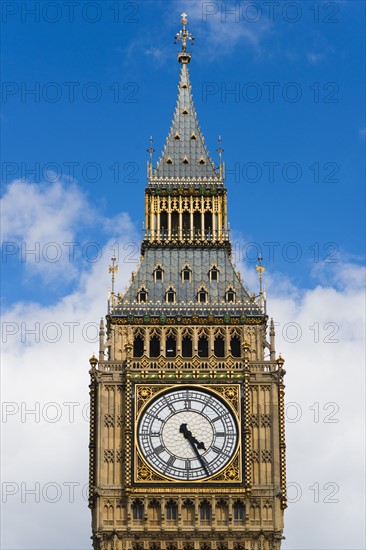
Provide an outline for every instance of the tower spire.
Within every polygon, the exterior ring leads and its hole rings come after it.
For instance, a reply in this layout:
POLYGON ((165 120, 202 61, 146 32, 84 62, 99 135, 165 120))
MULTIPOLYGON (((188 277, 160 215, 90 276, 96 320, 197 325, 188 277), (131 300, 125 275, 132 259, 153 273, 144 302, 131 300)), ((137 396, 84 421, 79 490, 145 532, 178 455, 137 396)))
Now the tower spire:
POLYGON ((216 170, 213 162, 205 145, 204 138, 201 132, 192 96, 188 65, 191 59, 191 53, 187 51, 188 40, 193 43, 194 38, 186 28, 187 20, 187 15, 182 13, 182 29, 175 35, 175 43, 182 41, 182 49, 178 54, 178 60, 181 65, 176 107, 170 129, 163 151, 155 169, 150 177, 150 183, 157 183, 162 184, 161 178, 172 183, 174 178, 180 181, 185 179, 198 180, 200 184, 207 183, 219 183, 220 173, 216 170))

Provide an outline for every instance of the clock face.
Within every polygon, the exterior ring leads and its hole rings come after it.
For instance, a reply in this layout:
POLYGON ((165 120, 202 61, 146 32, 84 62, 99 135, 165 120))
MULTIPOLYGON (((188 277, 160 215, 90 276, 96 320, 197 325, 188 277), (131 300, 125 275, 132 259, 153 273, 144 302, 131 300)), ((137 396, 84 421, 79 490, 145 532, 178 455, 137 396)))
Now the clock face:
POLYGON ((237 447, 238 433, 237 424, 231 409, 212 393, 193 388, 171 390, 159 396, 143 410, 138 426, 138 441, 141 452, 147 462, 158 472, 171 479, 186 481, 193 481, 207 478, 218 472, 231 460, 237 447))

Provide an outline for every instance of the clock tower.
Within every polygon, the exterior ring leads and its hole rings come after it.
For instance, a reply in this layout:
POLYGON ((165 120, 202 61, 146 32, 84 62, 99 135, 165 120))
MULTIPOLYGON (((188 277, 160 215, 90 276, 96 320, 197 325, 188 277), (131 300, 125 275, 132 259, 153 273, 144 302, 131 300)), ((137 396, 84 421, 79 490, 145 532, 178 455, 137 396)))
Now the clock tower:
POLYGON ((227 195, 219 146, 220 164, 216 169, 206 148, 194 107, 189 72, 191 55, 186 46, 193 38, 186 27, 187 19, 183 13, 181 30, 175 38, 183 43, 178 56, 180 72, 176 110, 159 162, 153 167, 151 146, 145 200, 145 220, 140 263, 124 295, 114 293, 114 281, 117 268, 114 257, 110 268, 113 283, 105 325, 101 321, 99 358, 91 357, 90 484, 89 506, 92 512, 93 548, 100 550, 280 550, 286 501, 283 358, 276 357, 274 323, 268 319, 262 284, 263 265, 260 258, 257 268, 260 282, 259 296, 249 293, 231 260, 231 247, 227 216, 227 195))

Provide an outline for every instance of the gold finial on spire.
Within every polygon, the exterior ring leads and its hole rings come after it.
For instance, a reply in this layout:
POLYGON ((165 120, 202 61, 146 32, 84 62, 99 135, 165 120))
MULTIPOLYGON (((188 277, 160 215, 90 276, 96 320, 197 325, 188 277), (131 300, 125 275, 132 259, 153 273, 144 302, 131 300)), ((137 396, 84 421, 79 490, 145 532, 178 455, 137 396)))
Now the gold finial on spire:
POLYGON ((223 169, 222 154, 224 151, 224 149, 222 147, 222 137, 220 136, 218 136, 218 142, 219 146, 216 151, 218 152, 219 156, 219 168, 220 180, 223 181, 223 174, 224 176, 223 169))
POLYGON ((187 52, 187 42, 188 40, 192 41, 192 46, 195 39, 190 32, 186 29, 186 25, 188 21, 187 14, 183 12, 181 15, 182 19, 181 18, 182 28, 175 36, 175 40, 174 43, 176 44, 179 39, 182 43, 182 52, 178 52, 178 59, 179 63, 186 64, 190 62, 191 57, 191 53, 187 52))
POLYGON ((263 311, 264 299, 264 295, 262 287, 263 275, 264 270, 265 272, 265 267, 262 265, 263 259, 261 255, 258 258, 258 265, 256 265, 256 270, 259 274, 260 291, 259 294, 259 303, 261 311, 263 311))
POLYGON ((149 147, 147 150, 148 153, 149 151, 149 163, 148 174, 150 178, 152 177, 153 161, 152 163, 153 156, 153 152, 154 154, 155 150, 153 147, 153 138, 154 137, 150 136, 149 141, 149 147))
POLYGON ((109 266, 109 273, 113 274, 112 275, 111 281, 112 279, 111 293, 111 299, 112 307, 114 304, 114 295, 115 295, 114 291, 115 273, 119 272, 118 271, 118 265, 115 265, 116 259, 115 257, 111 257, 112 265, 109 266))

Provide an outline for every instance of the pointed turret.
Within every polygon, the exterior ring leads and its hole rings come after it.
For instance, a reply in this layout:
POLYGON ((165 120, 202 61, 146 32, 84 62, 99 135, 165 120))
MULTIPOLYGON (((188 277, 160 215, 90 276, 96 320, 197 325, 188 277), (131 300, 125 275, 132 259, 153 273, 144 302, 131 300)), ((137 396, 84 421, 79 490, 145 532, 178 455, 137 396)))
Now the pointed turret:
POLYGON ((182 14, 182 29, 175 38, 182 41, 182 51, 178 53, 178 60, 181 65, 178 93, 178 98, 172 124, 160 159, 152 173, 151 183, 156 179, 167 178, 173 178, 177 180, 191 179, 215 183, 219 182, 219 175, 207 150, 199 125, 192 97, 188 65, 192 56, 187 50, 187 40, 195 40, 186 29, 186 14, 182 14))

